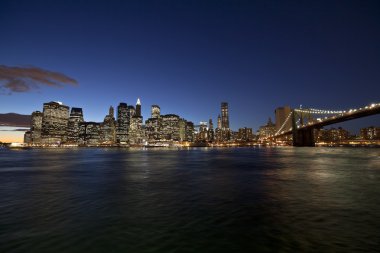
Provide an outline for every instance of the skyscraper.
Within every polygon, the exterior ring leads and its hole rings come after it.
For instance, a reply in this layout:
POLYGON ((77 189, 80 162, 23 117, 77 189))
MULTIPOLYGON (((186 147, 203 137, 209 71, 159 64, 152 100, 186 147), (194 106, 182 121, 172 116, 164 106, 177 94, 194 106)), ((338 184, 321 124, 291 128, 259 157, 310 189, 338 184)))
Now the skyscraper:
POLYGON ((226 102, 222 102, 221 105, 221 110, 222 116, 221 120, 222 130, 221 132, 223 141, 227 141, 230 140, 231 134, 231 132, 229 126, 229 120, 228 103, 226 102))
POLYGON ((132 117, 136 115, 136 110, 134 106, 133 105, 129 105, 127 111, 127 121, 129 126, 130 124, 132 117))
POLYGON ((172 114, 166 114, 161 117, 162 121, 161 134, 161 138, 168 140, 179 141, 180 139, 180 128, 179 124, 180 118, 178 115, 172 114))
POLYGON ((141 116, 141 103, 139 97, 137 100, 136 107, 136 111, 135 115, 139 117, 141 116))
POLYGON ((118 143, 125 144, 127 143, 128 139, 129 120, 128 115, 128 107, 126 103, 120 103, 117 108, 117 123, 116 138, 118 143))
POLYGON ((283 106, 285 107, 280 107, 276 108, 275 113, 275 123, 276 131, 279 131, 282 126, 284 127, 281 129, 284 131, 285 131, 289 130, 292 126, 292 121, 290 120, 283 126, 284 123, 291 112, 291 108, 288 106, 283 106))
POLYGON ((185 141, 193 142, 194 140, 194 126, 193 122, 189 121, 186 122, 185 130, 186 134, 184 135, 186 135, 185 139, 187 140, 185 141))
POLYGON ((152 105, 151 108, 151 118, 159 118, 160 116, 160 107, 157 105, 152 105))
POLYGON ((220 115, 218 115, 217 122, 217 128, 215 130, 215 134, 214 139, 219 142, 222 141, 222 123, 220 115))
POLYGON ((101 125, 102 138, 101 138, 103 143, 108 145, 110 144, 114 144, 116 140, 116 125, 114 115, 114 108, 111 106, 110 106, 108 115, 106 115, 102 124, 101 125))
POLYGON ((41 139, 42 123, 43 113, 39 111, 36 111, 32 113, 31 120, 31 137, 30 142, 34 144, 39 144, 41 143, 41 139))
POLYGON ((67 130, 69 115, 69 107, 64 105, 59 102, 51 102, 47 103, 44 103, 43 108, 42 128, 41 135, 43 144, 59 144, 66 141, 67 134, 67 130))
POLYGON ((84 121, 82 108, 77 108, 73 107, 71 110, 67 128, 67 142, 73 144, 77 144, 79 140, 79 136, 80 128, 79 124, 84 121))
POLYGON ((213 142, 214 140, 214 132, 212 119, 210 117, 209 121, 208 136, 208 140, 209 142, 213 142))
POLYGON ((222 102, 221 105, 222 121, 222 129, 229 129, 229 118, 228 107, 228 103, 226 102, 222 102))
MULTIPOLYGON (((130 119, 130 123, 128 136, 130 145, 131 144, 142 144, 142 143, 145 138, 145 136, 142 125, 143 125, 143 118, 141 115, 141 103, 139 97, 137 100, 135 113, 134 114, 130 119)), ((133 113, 129 114, 132 115, 133 113)))

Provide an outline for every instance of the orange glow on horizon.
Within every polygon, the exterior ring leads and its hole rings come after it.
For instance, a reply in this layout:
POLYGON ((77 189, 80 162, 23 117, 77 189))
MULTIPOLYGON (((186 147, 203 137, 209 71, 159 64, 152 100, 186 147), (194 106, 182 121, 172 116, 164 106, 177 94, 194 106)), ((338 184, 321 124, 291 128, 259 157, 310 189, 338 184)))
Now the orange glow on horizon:
POLYGON ((24 139, 24 132, 22 131, 0 131, 0 142, 7 142, 5 143, 14 142, 18 142, 23 143, 24 139))

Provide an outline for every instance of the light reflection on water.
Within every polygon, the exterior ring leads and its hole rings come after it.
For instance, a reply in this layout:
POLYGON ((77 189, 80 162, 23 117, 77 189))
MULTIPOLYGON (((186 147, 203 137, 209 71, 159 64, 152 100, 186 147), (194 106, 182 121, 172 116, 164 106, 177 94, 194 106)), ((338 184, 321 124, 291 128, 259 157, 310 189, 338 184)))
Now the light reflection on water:
POLYGON ((201 149, 178 150, 159 149, 139 150, 107 149, 48 149, 0 152, 0 252, 234 252, 238 251, 283 252, 315 251, 319 252, 376 251, 379 246, 378 234, 380 225, 380 149, 328 148, 267 148, 201 149))

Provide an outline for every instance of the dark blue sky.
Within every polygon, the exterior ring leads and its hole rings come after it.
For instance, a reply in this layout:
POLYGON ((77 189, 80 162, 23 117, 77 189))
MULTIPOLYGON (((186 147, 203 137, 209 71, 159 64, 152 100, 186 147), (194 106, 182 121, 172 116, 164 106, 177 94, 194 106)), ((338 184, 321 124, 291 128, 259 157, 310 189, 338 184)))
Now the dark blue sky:
MULTIPOLYGON (((33 66, 62 73, 77 80, 80 85, 58 88, 45 86, 26 92, 14 92, 10 95, 0 94, 0 113, 13 112, 28 114, 35 110, 42 110, 42 103, 50 101, 61 101, 70 106, 83 107, 86 121, 102 121, 110 105, 116 107, 119 102, 136 103, 137 96, 141 98, 144 120, 150 116, 150 105, 160 104, 162 113, 174 113, 196 122, 208 120, 211 116, 215 122, 220 109, 220 102, 227 101, 230 105, 230 119, 233 130, 243 126, 253 127, 255 131, 271 117, 276 107, 284 105, 310 107, 324 109, 349 109, 380 101, 380 1, 183 1, 2 1, 0 3, 0 64, 8 66, 33 66)), ((348 128, 371 125, 380 125, 379 115, 351 123, 348 128)))

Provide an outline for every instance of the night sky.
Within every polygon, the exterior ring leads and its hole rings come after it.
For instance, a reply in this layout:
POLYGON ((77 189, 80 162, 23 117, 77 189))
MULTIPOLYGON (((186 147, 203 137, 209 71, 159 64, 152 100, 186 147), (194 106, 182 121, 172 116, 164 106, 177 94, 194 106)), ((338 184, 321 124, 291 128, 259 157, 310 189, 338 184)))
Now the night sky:
MULTIPOLYGON (((52 101, 60 101, 71 107, 83 107, 85 121, 102 121, 110 105, 116 107, 121 102, 135 105, 137 98, 141 98, 144 121, 150 116, 150 105, 159 104, 163 114, 174 113, 194 122, 207 121, 211 116, 215 124, 222 100, 229 102, 231 127, 235 130, 240 127, 251 127, 256 131, 270 116, 274 119, 274 108, 285 105, 309 107, 334 110, 356 108, 380 101, 380 1, 149 1, 2 1, 0 3, 0 63, 5 69, 19 67, 14 75, 32 67, 61 74, 54 84, 24 79, 21 85, 15 76, 0 80, 0 113, 14 112, 23 114, 42 109, 42 103, 52 101)), ((380 117, 378 115, 350 123, 347 128, 380 125, 380 117)))

